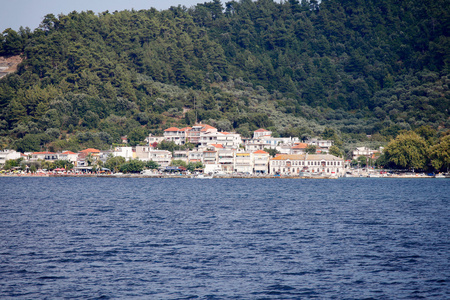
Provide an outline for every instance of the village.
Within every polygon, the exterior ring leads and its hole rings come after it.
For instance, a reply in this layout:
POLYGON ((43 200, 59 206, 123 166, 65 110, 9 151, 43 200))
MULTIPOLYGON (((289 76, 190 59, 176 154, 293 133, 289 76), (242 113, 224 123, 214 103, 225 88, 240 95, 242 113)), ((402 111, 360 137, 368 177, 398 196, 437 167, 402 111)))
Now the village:
MULTIPOLYGON (((42 168, 34 172, 45 174, 49 171, 53 174, 113 174, 119 172, 104 167, 109 159, 116 157, 121 157, 126 161, 138 160, 144 162, 154 162, 152 170, 142 170, 141 174, 150 175, 173 173, 187 174, 196 173, 220 175, 252 175, 259 176, 266 175, 270 176, 327 177, 331 178, 344 177, 347 173, 344 159, 330 154, 329 150, 333 144, 332 140, 312 139, 302 142, 296 137, 273 137, 271 131, 261 128, 253 132, 253 138, 243 139, 238 133, 220 132, 215 128, 206 124, 197 124, 191 127, 181 128, 172 127, 167 128, 162 136, 148 135, 144 145, 128 146, 126 136, 122 140, 123 144, 105 151, 89 148, 76 153, 69 151, 63 151, 59 153, 45 151, 41 152, 21 153, 11 150, 0 151, 0 165, 4 165, 6 161, 22 158, 23 162, 27 163, 65 161, 69 162, 74 166, 69 169, 63 166, 49 170, 42 168), (191 149, 169 151, 158 149, 158 145, 164 141, 179 146, 188 144, 197 146, 191 149), (200 167, 190 171, 180 165, 195 164, 200 167), (276 153, 273 157, 268 152, 276 153), (315 152, 308 151, 312 147, 315 152)), ((373 156, 376 151, 365 148, 357 148, 354 155, 373 156)), ((28 166, 19 173, 29 173, 28 166)))

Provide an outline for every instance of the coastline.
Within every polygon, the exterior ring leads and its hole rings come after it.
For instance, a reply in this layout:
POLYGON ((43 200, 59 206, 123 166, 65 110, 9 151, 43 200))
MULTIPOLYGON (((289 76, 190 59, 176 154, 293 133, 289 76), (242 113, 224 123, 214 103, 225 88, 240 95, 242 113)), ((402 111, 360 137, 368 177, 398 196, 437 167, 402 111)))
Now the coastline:
MULTIPOLYGON (((172 175, 156 174, 152 175, 134 174, 122 174, 118 175, 110 174, 33 174, 2 174, 0 177, 14 177, 18 178, 22 177, 31 178, 43 178, 47 177, 60 178, 69 178, 67 177, 83 178, 155 178, 173 179, 175 178, 196 179, 191 175, 172 175)), ((346 179, 345 177, 327 176, 282 176, 264 175, 256 176, 248 175, 244 176, 242 175, 215 175, 213 179, 340 179, 346 179)), ((437 179, 433 176, 430 176, 417 174, 415 175, 396 175, 375 177, 375 179, 386 178, 387 179, 393 178, 408 179, 437 179)), ((351 177, 354 178, 363 178, 374 179, 366 176, 359 177, 351 177)))

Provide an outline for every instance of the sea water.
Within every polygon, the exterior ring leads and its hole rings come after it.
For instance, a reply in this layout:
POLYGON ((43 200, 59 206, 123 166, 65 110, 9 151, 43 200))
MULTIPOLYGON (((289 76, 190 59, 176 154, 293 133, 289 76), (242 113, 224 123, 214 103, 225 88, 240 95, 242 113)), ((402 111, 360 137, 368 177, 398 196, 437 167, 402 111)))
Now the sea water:
POLYGON ((0 178, 0 298, 35 299, 77 298, 82 299, 378 299, 450 299, 450 180, 426 179, 368 179, 353 178, 333 180, 269 179, 215 179, 89 178, 0 178))

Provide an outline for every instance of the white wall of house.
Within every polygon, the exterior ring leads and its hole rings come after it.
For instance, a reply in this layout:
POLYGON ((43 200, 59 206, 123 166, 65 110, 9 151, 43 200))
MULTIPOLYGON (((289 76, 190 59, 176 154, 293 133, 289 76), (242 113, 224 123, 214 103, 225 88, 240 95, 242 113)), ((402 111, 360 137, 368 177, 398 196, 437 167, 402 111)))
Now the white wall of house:
POLYGON ((0 164, 3 165, 5 164, 7 160, 17 159, 21 157, 21 153, 14 150, 4 150, 0 151, 0 164))
POLYGON ((234 171, 240 173, 247 173, 252 174, 253 172, 253 164, 251 152, 243 152, 239 153, 235 153, 235 158, 234 171))
POLYGON ((126 160, 130 160, 134 158, 133 155, 133 151, 132 147, 116 147, 112 153, 113 156, 116 157, 120 156, 125 158, 126 160))
POLYGON ((327 154, 323 155, 317 154, 315 155, 280 155, 274 158, 270 159, 269 169, 271 174, 297 175, 301 172, 316 173, 320 173, 325 176, 333 176, 331 175, 343 176, 344 172, 344 163, 343 159, 327 154))
POLYGON ((221 166, 223 172, 228 173, 232 173, 234 170, 234 151, 229 149, 220 149, 217 151, 218 157, 218 162, 221 166))
POLYGON ((173 152, 172 160, 180 160, 186 163, 190 162, 189 161, 189 150, 177 150, 173 152))
POLYGON ((270 157, 268 153, 252 153, 252 159, 253 169, 253 173, 262 173, 267 174, 269 170, 268 169, 269 161, 270 157))
POLYGON ((160 165, 162 167, 164 167, 169 166, 172 159, 172 154, 170 151, 164 150, 150 150, 149 153, 148 160, 150 160, 154 161, 160 165))

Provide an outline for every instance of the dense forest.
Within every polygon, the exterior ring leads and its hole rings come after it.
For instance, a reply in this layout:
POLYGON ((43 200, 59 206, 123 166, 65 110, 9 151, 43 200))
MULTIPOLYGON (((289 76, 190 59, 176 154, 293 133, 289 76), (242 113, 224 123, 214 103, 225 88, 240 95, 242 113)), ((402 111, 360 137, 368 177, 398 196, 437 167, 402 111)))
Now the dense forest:
POLYGON ((188 8, 180 6, 161 11, 152 8, 147 10, 94 13, 90 11, 57 16, 47 14, 38 29, 21 28, 18 32, 7 28, 1 36, 0 55, 6 57, 20 54, 24 59, 17 72, 0 79, 0 148, 14 148, 21 151, 56 150, 68 149, 74 151, 91 146, 105 149, 126 134, 132 145, 141 142, 148 133, 159 134, 167 127, 191 125, 197 120, 214 126, 221 130, 235 131, 247 137, 258 127, 266 127, 279 136, 297 136, 304 139, 315 135, 339 140, 342 148, 358 143, 381 145, 406 130, 431 131, 438 139, 449 129, 450 86, 450 8, 447 0, 346 0, 300 1, 244 0, 227 2, 224 7, 218 0, 188 8))

